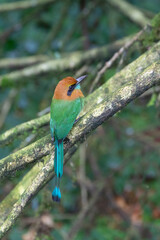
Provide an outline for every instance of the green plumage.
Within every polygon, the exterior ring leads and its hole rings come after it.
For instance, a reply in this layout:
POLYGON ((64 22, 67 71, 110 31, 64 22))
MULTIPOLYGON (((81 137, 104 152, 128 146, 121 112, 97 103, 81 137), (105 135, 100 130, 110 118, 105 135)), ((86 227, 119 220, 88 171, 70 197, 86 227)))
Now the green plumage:
POLYGON ((75 121, 77 116, 80 112, 83 106, 83 98, 77 98, 77 99, 69 101, 60 99, 53 99, 51 104, 51 108, 50 125, 52 139, 54 139, 55 149, 55 155, 54 166, 56 177, 56 185, 52 193, 52 197, 54 201, 60 201, 61 197, 61 195, 59 187, 60 178, 62 177, 63 173, 63 141, 70 131, 75 121))
POLYGON ((51 132, 52 137, 56 138, 59 140, 63 139, 67 136, 73 125, 77 116, 80 112, 83 106, 83 98, 77 98, 77 99, 70 101, 58 99, 53 99, 51 105, 51 118, 50 122, 51 132))

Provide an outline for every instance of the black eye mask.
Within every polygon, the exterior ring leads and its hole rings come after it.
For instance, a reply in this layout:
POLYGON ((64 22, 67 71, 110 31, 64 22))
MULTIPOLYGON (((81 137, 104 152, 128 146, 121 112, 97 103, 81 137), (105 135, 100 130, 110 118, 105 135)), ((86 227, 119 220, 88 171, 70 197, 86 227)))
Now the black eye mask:
POLYGON ((78 84, 80 84, 80 83, 83 79, 87 77, 87 75, 83 75, 85 76, 82 76, 76 79, 77 81, 78 82, 70 86, 69 87, 69 88, 67 92, 67 95, 70 96, 71 96, 72 93, 78 84))
POLYGON ((76 86, 76 84, 72 84, 74 85, 69 86, 69 88, 67 92, 67 95, 70 96, 71 96, 72 93, 76 86))

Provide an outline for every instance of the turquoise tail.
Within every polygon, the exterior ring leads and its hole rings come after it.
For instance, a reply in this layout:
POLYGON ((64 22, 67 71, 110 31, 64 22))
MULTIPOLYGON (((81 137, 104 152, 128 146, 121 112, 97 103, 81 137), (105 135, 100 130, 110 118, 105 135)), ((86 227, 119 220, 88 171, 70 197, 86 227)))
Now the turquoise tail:
POLYGON ((64 156, 63 151, 63 142, 64 141, 60 140, 55 139, 55 151, 54 168, 56 176, 55 183, 55 187, 52 193, 52 197, 53 201, 60 202, 61 198, 60 185, 60 180, 63 174, 63 154, 64 156))

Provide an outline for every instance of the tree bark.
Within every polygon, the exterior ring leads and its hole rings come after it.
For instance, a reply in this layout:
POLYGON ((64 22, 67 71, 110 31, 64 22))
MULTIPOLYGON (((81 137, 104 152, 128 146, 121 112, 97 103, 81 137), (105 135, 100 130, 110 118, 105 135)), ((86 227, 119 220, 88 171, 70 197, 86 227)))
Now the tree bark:
POLYGON ((86 52, 80 51, 75 52, 71 54, 67 54, 67 55, 59 59, 55 59, 44 62, 45 63, 38 64, 34 66, 27 67, 24 69, 16 71, 6 74, 0 76, 0 87, 5 87, 9 85, 14 85, 24 81, 26 79, 30 79, 34 80, 33 77, 44 74, 47 74, 56 71, 64 71, 68 69, 73 69, 84 63, 86 64, 87 61, 90 61, 107 58, 111 55, 116 51, 130 39, 132 37, 127 37, 125 38, 117 41, 112 44, 108 44, 102 47, 98 47, 87 51, 86 52))
MULTIPOLYGON (((142 73, 144 69, 151 65, 153 63, 159 60, 160 52, 160 42, 156 43, 151 49, 142 55, 132 63, 127 66, 122 70, 111 78, 104 84, 91 94, 85 98, 85 107, 81 115, 84 115, 88 109, 93 107, 93 106, 101 101, 107 96, 108 96, 117 89, 129 81, 134 81, 134 80, 138 75, 138 74, 142 73), (98 98, 96 97, 99 96, 98 98)), ((35 130, 35 131, 40 128, 49 124, 49 114, 47 114, 43 116, 19 125, 7 131, 0 135, 0 145, 6 144, 13 140, 15 138, 19 136, 27 136, 28 132, 35 130)))
MULTIPOLYGON (((86 137, 90 134, 100 125, 109 118, 122 109, 128 104, 153 86, 160 84, 160 41, 151 48, 151 49, 114 76, 108 81, 86 98, 85 108, 81 115, 82 117, 72 129, 64 144, 65 162, 71 157, 78 147, 80 143, 85 141, 86 137)), ((28 150, 23 149, 16 153, 16 163, 20 164, 22 157, 21 152, 24 155, 35 149, 35 153, 33 161, 40 158, 43 162, 37 162, 27 174, 23 178, 19 183, 0 204, 0 211, 1 215, 0 222, 1 229, 0 230, 0 238, 9 230, 28 202, 53 176, 53 169, 54 153, 49 134, 47 136, 31 145, 27 146, 28 150), (40 151, 44 152, 44 158, 43 154, 39 155, 40 154, 36 147, 39 146, 40 151), (45 152, 46 145, 49 149, 45 152)), ((6 161, 7 164, 13 164, 10 162, 14 160, 14 156, 10 155, 6 161)), ((28 165, 26 157, 26 161, 24 165, 28 165)), ((4 165, 5 160, 1 160, 4 165)))

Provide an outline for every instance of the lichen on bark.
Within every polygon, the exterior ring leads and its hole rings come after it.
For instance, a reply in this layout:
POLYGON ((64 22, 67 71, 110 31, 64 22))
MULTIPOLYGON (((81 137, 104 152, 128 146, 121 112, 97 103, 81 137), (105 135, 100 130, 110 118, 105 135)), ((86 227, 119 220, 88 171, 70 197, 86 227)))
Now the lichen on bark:
MULTIPOLYGON (((95 129, 105 121, 123 108, 129 103, 153 86, 160 84, 160 61, 159 52, 155 55, 155 49, 159 51, 160 43, 158 43, 146 53, 148 59, 147 64, 143 61, 144 55, 136 60, 114 76, 107 82, 94 92, 86 99, 85 106, 81 119, 75 124, 67 138, 64 145, 64 152, 70 158, 73 153, 78 147, 79 143, 84 141, 88 135, 92 133, 95 129), (137 68, 140 64, 141 68, 137 68), (91 103, 94 103, 94 108, 91 103), (122 79, 119 79, 120 75, 122 79)), ((29 152, 35 151, 34 153, 33 161, 39 159, 43 159, 44 163, 36 163, 28 173, 23 178, 19 183, 8 195, 1 203, 0 206, 1 217, 0 222, 1 227, 0 234, 1 237, 9 230, 28 202, 44 185, 53 175, 54 152, 51 143, 49 135, 30 145, 26 149, 22 149, 16 156, 17 163, 20 164, 22 157, 21 153, 25 154, 29 154, 29 152), (39 150, 36 151, 37 146, 43 150, 48 156, 39 155, 39 150), (45 149, 47 145, 48 150, 45 149)), ((13 154, 10 160, 8 155, 8 161, 13 160, 13 154)))

